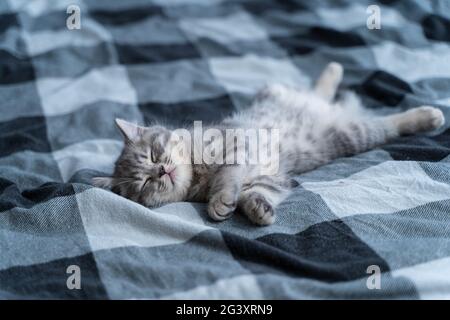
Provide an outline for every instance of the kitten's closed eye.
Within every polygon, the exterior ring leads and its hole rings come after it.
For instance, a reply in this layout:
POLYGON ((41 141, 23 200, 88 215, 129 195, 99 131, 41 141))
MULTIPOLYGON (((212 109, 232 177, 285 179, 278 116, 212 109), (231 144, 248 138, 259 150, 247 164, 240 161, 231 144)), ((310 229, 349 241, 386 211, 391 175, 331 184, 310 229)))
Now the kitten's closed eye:
POLYGON ((143 185, 141 189, 143 190, 146 186, 146 185, 152 181, 152 178, 151 177, 147 177, 145 180, 143 185))

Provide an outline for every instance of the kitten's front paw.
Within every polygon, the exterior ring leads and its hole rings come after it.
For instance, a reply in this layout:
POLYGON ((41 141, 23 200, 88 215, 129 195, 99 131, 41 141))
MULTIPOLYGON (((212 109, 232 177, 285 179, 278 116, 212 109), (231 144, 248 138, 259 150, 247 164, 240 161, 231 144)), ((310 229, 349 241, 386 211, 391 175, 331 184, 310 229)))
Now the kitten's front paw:
POLYGON ((224 192, 219 192, 212 197, 209 201, 208 206, 208 214, 213 220, 218 221, 222 221, 228 219, 232 215, 236 208, 237 204, 237 198, 231 194, 224 192))
POLYGON ((266 200, 264 196, 256 193, 249 196, 246 200, 244 206, 243 205, 244 212, 253 223, 263 226, 265 226, 273 224, 275 220, 274 210, 271 204, 266 200))

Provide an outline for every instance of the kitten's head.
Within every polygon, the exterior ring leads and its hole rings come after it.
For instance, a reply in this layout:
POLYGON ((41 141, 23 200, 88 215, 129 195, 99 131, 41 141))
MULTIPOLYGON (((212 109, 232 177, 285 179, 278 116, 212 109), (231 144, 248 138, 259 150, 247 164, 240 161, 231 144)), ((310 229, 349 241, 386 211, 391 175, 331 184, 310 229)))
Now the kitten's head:
POLYGON ((115 164, 115 169, 112 177, 99 177, 92 179, 95 186, 110 188, 114 192, 146 206, 155 206, 165 203, 183 200, 191 183, 192 173, 192 167, 190 161, 190 154, 182 151, 183 147, 171 131, 161 126, 142 127, 116 118, 116 123, 125 138, 124 149, 115 164))

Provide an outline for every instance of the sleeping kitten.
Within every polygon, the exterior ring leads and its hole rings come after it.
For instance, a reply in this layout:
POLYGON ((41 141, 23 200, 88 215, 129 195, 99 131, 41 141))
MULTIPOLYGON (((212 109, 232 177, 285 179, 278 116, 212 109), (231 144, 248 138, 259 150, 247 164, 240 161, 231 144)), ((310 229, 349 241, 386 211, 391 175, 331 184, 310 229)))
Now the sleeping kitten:
MULTIPOLYGON (((364 152, 400 136, 430 131, 441 127, 444 123, 444 116, 438 108, 424 106, 393 115, 375 116, 363 109, 355 95, 348 93, 340 101, 335 101, 335 94, 343 75, 343 67, 337 63, 330 63, 320 76, 313 90, 299 90, 279 85, 270 86, 259 92, 249 109, 235 114, 221 122, 216 128, 222 133, 228 128, 279 128, 279 171, 266 175, 262 164, 220 164, 223 156, 238 149, 234 144, 219 138, 208 144, 223 149, 223 154, 216 155, 213 163, 204 161, 194 163, 193 158, 202 154, 203 150, 196 147, 186 153, 186 145, 173 137, 173 131, 161 126, 142 127, 122 120, 115 120, 125 139, 125 146, 115 165, 114 176, 94 178, 94 185, 110 188, 116 193, 147 206, 157 206, 165 203, 179 201, 196 201, 208 203, 208 214, 213 220, 221 221, 230 217, 235 210, 244 214, 254 223, 260 225, 270 225, 275 221, 275 207, 288 196, 291 189, 298 185, 290 176, 314 169, 335 159, 364 152)), ((246 158, 255 151, 244 150, 246 158)))

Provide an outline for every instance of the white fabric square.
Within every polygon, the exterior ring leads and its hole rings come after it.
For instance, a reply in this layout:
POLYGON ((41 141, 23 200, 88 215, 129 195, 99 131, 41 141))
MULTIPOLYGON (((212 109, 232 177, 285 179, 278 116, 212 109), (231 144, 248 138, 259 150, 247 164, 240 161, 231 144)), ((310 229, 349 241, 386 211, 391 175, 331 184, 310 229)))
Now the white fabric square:
POLYGON ((230 92, 238 92, 246 94, 253 94, 264 86, 270 83, 278 83, 298 87, 309 86, 310 80, 306 75, 301 73, 289 59, 275 59, 267 57, 262 57, 254 55, 247 55, 243 57, 238 57, 214 58, 209 60, 211 71, 213 74, 226 89, 230 92))
POLYGON ((59 30, 45 30, 34 32, 23 32, 23 38, 28 52, 31 56, 41 54, 61 47, 80 46, 92 46, 104 42, 112 42, 112 38, 110 34, 102 25, 91 19, 86 17, 87 18, 81 18, 81 29, 68 30, 64 24, 59 30))
MULTIPOLYGON (((359 26, 365 26, 369 15, 367 12, 368 4, 365 5, 357 3, 350 4, 352 5, 341 7, 329 7, 319 8, 316 12, 321 22, 322 23, 327 26, 339 30, 350 30, 359 26)), ((381 13, 381 21, 382 27, 401 27, 409 23, 399 12, 387 6, 378 5, 381 13)))
POLYGON ((66 12, 66 8, 71 5, 75 5, 79 6, 83 11, 84 7, 84 3, 83 0, 57 0, 59 1, 51 0, 8 0, 9 5, 16 11, 22 11, 34 17, 45 14, 51 11, 62 11, 66 12))
POLYGON ((450 299, 450 257, 445 258, 432 261, 393 271, 392 275, 396 277, 402 276, 408 278, 413 281, 419 294, 421 299, 430 299, 435 300, 450 299))
POLYGON ((185 19, 180 21, 180 26, 187 35, 192 39, 201 38, 209 38, 225 44, 234 41, 245 40, 250 41, 254 41, 268 38, 267 34, 264 29, 259 26, 246 12, 239 12, 225 17, 205 18, 201 18, 185 19))
POLYGON ((431 44, 425 48, 408 48, 392 42, 385 42, 371 48, 374 54, 378 66, 383 70, 398 76, 404 80, 410 82, 414 82, 422 79, 443 77, 444 78, 450 77, 450 67, 448 63, 450 60, 450 46, 445 43, 435 43, 431 44))
POLYGON ((153 102, 166 103, 174 103, 213 98, 221 96, 226 93, 223 87, 215 80, 210 71, 206 62, 198 59, 180 60, 171 62, 154 64, 140 64, 127 66, 127 71, 131 82, 137 93, 139 103, 153 102))
MULTIPOLYGON (((175 203, 164 206, 155 210, 149 209, 139 204, 108 191, 97 188, 93 188, 76 194, 76 198, 86 233, 93 251, 98 250, 129 246, 150 247, 181 243, 185 242, 206 229, 214 229, 204 225, 202 218, 192 205, 188 203, 175 203)), ((75 185, 75 190, 78 191, 75 185)))
POLYGON ((199 286, 187 291, 180 292, 161 298, 164 299, 170 300, 179 299, 181 300, 185 299, 192 300, 203 299, 207 300, 222 299, 264 299, 264 296, 258 283, 257 278, 253 275, 243 275, 228 279, 221 279, 212 284, 208 285, 199 286))
POLYGON ((53 158, 57 161, 61 176, 64 182, 66 182, 78 171, 82 169, 88 169, 106 172, 112 172, 114 168, 114 163, 120 154, 122 147, 122 143, 117 140, 97 139, 99 140, 89 140, 74 144, 60 150, 53 152, 53 158))
POLYGON ((110 66, 100 69, 95 69, 84 75, 76 79, 66 78, 61 79, 57 78, 45 78, 37 79, 36 83, 45 115, 50 116, 69 113, 78 109, 83 106, 100 100, 104 100, 127 104, 137 104, 137 99, 136 92, 129 81, 127 72, 125 68, 121 66, 110 66))
POLYGON ((308 182, 301 184, 304 188, 320 195, 332 211, 339 217, 343 217, 360 214, 392 213, 416 207, 427 203, 450 198, 450 186, 446 184, 431 179, 416 162, 402 161, 387 161, 352 175, 347 178, 322 182, 308 182))

